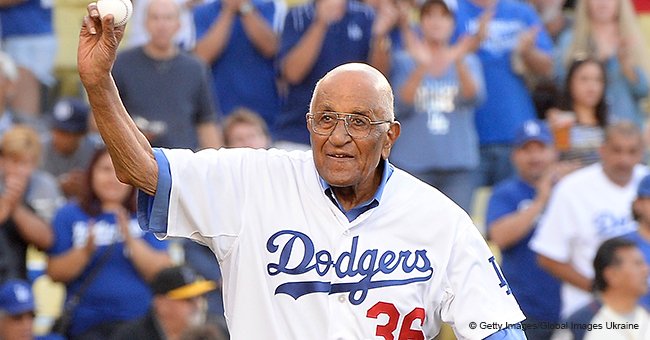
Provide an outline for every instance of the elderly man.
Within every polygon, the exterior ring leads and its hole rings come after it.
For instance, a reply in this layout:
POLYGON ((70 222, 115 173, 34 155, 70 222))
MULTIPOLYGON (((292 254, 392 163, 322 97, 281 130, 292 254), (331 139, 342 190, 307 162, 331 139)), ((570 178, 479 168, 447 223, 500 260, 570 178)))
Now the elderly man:
POLYGON ((393 96, 390 86, 381 73, 365 64, 346 64, 331 70, 316 86, 307 120, 312 146, 311 152, 239 149, 192 151, 152 149, 123 108, 109 71, 124 28, 114 28, 111 15, 100 21, 95 4, 90 4, 80 38, 78 67, 99 127, 113 158, 119 178, 142 189, 139 204, 142 228, 165 235, 191 238, 209 246, 221 262, 228 326, 234 339, 290 339, 433 338, 439 331, 443 321, 451 324, 459 338, 480 339, 492 336, 521 339, 525 337, 519 328, 504 328, 524 318, 491 252, 466 213, 438 191, 393 166, 386 160, 401 130, 393 115, 393 96))

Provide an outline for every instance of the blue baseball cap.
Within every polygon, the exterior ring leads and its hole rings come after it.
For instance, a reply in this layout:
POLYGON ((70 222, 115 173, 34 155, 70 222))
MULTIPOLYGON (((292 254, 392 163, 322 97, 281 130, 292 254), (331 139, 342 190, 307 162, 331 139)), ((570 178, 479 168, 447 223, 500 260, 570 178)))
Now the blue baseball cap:
POLYGON ((59 100, 53 108, 52 115, 52 122, 51 127, 54 129, 66 132, 75 133, 82 133, 87 131, 88 125, 88 118, 90 109, 88 104, 79 98, 67 97, 59 100))
POLYGON ((646 175, 640 182, 637 189, 637 197, 643 197, 650 198, 650 175, 646 175))
POLYGON ((553 145, 553 139, 552 135, 548 126, 545 122, 538 120, 528 120, 523 123, 517 130, 515 136, 514 142, 514 146, 517 148, 521 147, 527 143, 532 141, 536 141, 542 143, 546 145, 553 145))
POLYGON ((34 311, 35 307, 34 300, 30 285, 22 280, 12 279, 7 281, 0 286, 0 311, 1 311, 10 315, 16 315, 34 311))

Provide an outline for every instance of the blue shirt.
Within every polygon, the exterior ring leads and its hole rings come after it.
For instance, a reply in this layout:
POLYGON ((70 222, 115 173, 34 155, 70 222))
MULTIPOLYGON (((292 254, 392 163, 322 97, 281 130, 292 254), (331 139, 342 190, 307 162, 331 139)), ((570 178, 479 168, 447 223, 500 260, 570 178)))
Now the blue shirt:
MULTIPOLYGON (((88 232, 92 227, 96 248, 89 263, 77 278, 66 284, 68 300, 82 287, 95 266, 102 266, 89 284, 73 313, 72 323, 70 331, 72 335, 78 335, 91 328, 104 322, 133 320, 142 316, 147 312, 152 297, 148 283, 143 279, 129 258, 114 214, 103 213, 97 216, 89 216, 75 203, 70 203, 57 211, 52 223, 55 237, 53 245, 47 252, 51 255, 62 255, 71 249, 85 245, 88 232), (109 250, 108 259, 102 264, 98 263, 109 250)), ((156 239, 152 234, 141 233, 133 221, 129 228, 133 237, 139 237, 154 249, 163 250, 167 248, 167 243, 156 239)))
MULTIPOLYGON (((357 1, 349 1, 346 14, 340 21, 330 25, 324 38, 320 52, 312 68, 300 83, 293 85, 289 85, 286 97, 282 99, 282 108, 273 130, 274 139, 309 145, 309 134, 306 126, 305 115, 309 109, 309 105, 314 87, 318 80, 335 67, 350 62, 367 62, 370 51, 372 25, 374 18, 374 13, 370 7, 357 1)), ((281 39, 281 45, 277 60, 283 60, 292 49, 300 40, 309 28, 315 16, 315 4, 312 2, 307 4, 292 8, 287 14, 281 39)))
POLYGON ((384 169, 379 187, 372 198, 347 211, 340 205, 334 194, 330 185, 321 177, 319 177, 320 181, 325 193, 331 200, 347 218, 350 223, 352 221, 365 212, 378 206, 386 184, 395 169, 386 159, 382 165, 384 169))
MULTIPOLYGON (((502 270, 508 281, 510 287, 525 315, 538 321, 558 322, 560 318, 561 298, 561 283, 538 266, 535 253, 529 248, 528 244, 534 233, 536 225, 524 238, 508 248, 502 250, 502 270)), ((527 208, 534 198, 536 193, 535 189, 519 178, 515 177, 504 181, 498 184, 493 188, 492 195, 489 200, 486 215, 486 224, 489 231, 494 222, 505 216, 527 208)))
MULTIPOLYGON (((540 27, 535 43, 537 48, 551 55, 553 44, 541 21, 532 6, 521 2, 509 0, 497 0, 494 15, 490 22, 487 36, 476 53, 483 64, 483 70, 487 94, 487 101, 476 110, 476 126, 481 145, 500 144, 512 144, 516 129, 522 125, 525 120, 536 118, 536 112, 530 94, 523 77, 515 73, 512 67, 511 58, 520 34, 534 27, 540 27)), ((478 20, 485 9, 467 0, 458 0, 458 8, 456 12, 456 37, 468 34, 476 34, 478 27, 478 20)))
POLYGON ((4 39, 16 36, 30 35, 53 34, 52 21, 52 2, 39 0, 28 0, 28 1, 12 6, 0 9, 0 37, 4 39))
MULTIPOLYGON (((275 76, 274 59, 262 56, 245 33, 241 19, 238 15, 234 20, 228 42, 221 55, 212 63, 211 68, 213 79, 214 98, 222 112, 226 116, 239 107, 245 107, 261 115, 269 126, 271 127, 280 109, 275 76)), ((194 11, 194 21, 196 29, 197 41, 207 34, 221 12, 222 1, 213 1, 197 7, 194 11)), ((274 18, 278 10, 274 1, 255 0, 253 3, 257 11, 272 28, 274 18)))

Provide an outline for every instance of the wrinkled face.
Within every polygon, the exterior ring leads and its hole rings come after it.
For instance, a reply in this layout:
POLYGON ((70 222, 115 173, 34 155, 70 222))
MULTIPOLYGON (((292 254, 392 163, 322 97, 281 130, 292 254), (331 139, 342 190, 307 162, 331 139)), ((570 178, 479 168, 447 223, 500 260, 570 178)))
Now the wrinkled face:
POLYGON ((113 164, 108 153, 104 153, 97 161, 92 169, 93 174, 92 183, 92 189, 102 203, 122 203, 132 191, 130 186, 120 182, 117 178, 113 164))
POLYGON ((540 179, 545 172, 557 161, 557 154, 551 145, 549 146, 537 141, 531 141, 526 143, 522 146, 514 149, 512 156, 513 162, 518 173, 521 178, 529 182, 535 182, 540 179))
POLYGON ((643 154, 643 145, 640 135, 627 136, 620 133, 614 133, 604 142, 600 149, 600 153, 603 169, 610 180, 621 186, 625 186, 631 178, 634 166, 641 162, 643 154))
MULTIPOLYGON (((399 134, 399 123, 371 125, 369 135, 364 138, 353 139, 347 132, 343 121, 339 121, 330 135, 325 136, 314 133, 311 121, 308 120, 312 149, 316 167, 321 177, 333 187, 361 187, 373 191, 377 188, 370 188, 376 170, 380 160, 388 158, 392 146, 399 134)), ((372 121, 392 119, 392 108, 386 94, 390 94, 390 89, 379 89, 377 78, 367 72, 356 70, 352 71, 348 70, 329 75, 318 86, 312 103, 311 112, 327 111, 358 114, 368 117, 372 121)))
POLYGON ((611 271, 608 276, 608 285, 612 288, 623 291, 635 296, 640 297, 646 294, 648 290, 648 280, 649 268, 641 251, 635 247, 620 248, 616 252, 616 257, 619 261, 619 263, 611 267, 611 271))
POLYGON ((154 45, 160 48, 166 48, 171 45, 176 34, 180 28, 180 12, 177 4, 170 0, 154 0, 148 7, 147 17, 145 22, 146 28, 150 36, 151 42, 154 45))
POLYGON ((238 148, 239 147, 247 147, 257 149, 261 149, 268 148, 270 144, 269 138, 259 126, 246 123, 238 123, 240 124, 233 125, 228 133, 228 147, 238 148))
POLYGON ((0 316, 0 339, 23 340, 33 340, 33 332, 32 330, 34 315, 31 311, 24 314, 0 316))
POLYGON ((585 62, 578 67, 573 74, 570 84, 571 97, 572 97, 574 104, 589 107, 596 107, 604 95, 605 85, 604 75, 599 65, 594 62, 585 62))
POLYGON ((617 20, 619 14, 620 0, 588 0, 587 7, 588 14, 591 19, 596 22, 609 22, 617 20))
POLYGON ((422 14, 420 24, 426 41, 445 42, 449 41, 454 29, 454 20, 452 16, 444 10, 444 8, 439 5, 435 5, 428 8, 427 12, 422 14))

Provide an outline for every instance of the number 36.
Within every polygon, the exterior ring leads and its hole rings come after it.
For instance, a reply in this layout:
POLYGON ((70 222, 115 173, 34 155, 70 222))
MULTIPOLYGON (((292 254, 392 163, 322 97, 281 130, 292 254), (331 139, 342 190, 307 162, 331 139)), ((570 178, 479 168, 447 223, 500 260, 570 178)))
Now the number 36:
MULTIPOLYGON (((384 314, 388 316, 388 322, 384 325, 378 325, 376 329, 376 335, 382 337, 387 340, 394 340, 393 331, 396 330, 401 315, 394 304, 385 302, 378 302, 367 311, 367 317, 377 319, 379 315, 384 314)), ((424 340, 424 335, 422 330, 414 330, 410 328, 415 320, 419 320, 420 326, 424 325, 425 311, 423 308, 418 307, 405 315, 398 335, 397 340, 424 340)))

